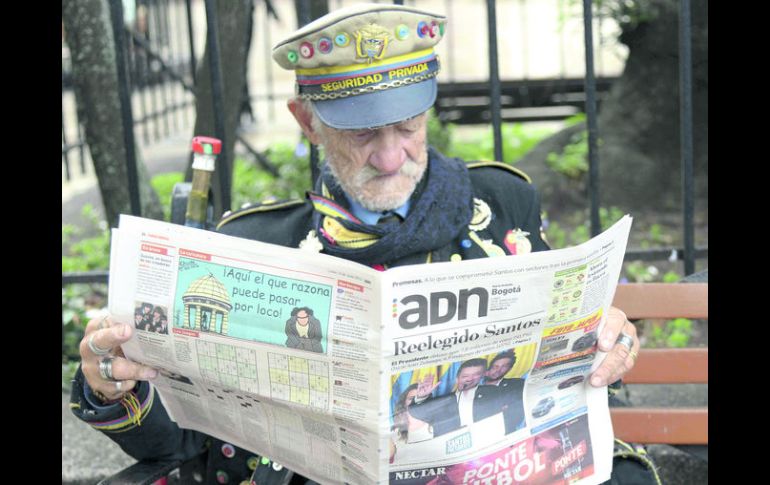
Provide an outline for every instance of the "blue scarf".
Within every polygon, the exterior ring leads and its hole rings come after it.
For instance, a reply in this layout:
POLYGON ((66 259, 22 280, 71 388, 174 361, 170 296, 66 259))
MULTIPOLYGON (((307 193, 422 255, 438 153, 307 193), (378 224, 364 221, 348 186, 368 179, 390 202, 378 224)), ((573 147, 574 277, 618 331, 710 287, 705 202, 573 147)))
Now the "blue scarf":
POLYGON ((411 198, 410 212, 402 223, 393 222, 382 225, 368 225, 357 219, 347 209, 347 201, 338 183, 331 173, 326 162, 321 169, 321 174, 315 188, 315 193, 307 193, 316 210, 313 215, 313 224, 326 253, 335 256, 370 265, 377 264, 390 265, 411 255, 422 254, 442 248, 458 237, 471 220, 473 213, 472 188, 466 164, 459 159, 445 157, 430 146, 428 152, 428 166, 426 172, 411 198), (356 236, 334 239, 325 228, 330 224, 342 227, 345 234, 356 236), (324 186, 328 189, 329 197, 321 196, 324 186), (324 221, 329 217, 333 221, 324 221))

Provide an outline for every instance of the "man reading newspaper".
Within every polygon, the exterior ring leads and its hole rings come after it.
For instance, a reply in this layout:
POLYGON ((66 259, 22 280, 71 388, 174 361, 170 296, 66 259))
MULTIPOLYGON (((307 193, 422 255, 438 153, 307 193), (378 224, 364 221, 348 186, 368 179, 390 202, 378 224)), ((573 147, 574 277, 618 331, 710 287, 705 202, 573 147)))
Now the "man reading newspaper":
MULTIPOLYGON (((311 143, 324 145, 326 158, 318 182, 306 200, 259 203, 225 215, 216 229, 227 234, 291 247, 315 250, 382 269, 403 265, 515 255, 550 249, 542 237, 539 198, 527 175, 503 163, 468 161, 447 157, 426 144, 426 111, 435 103, 440 62, 433 47, 444 37, 448 19, 442 15, 397 5, 371 4, 340 9, 312 22, 275 46, 272 57, 281 67, 296 71, 296 96, 288 101, 288 108, 311 143)), ((239 483, 254 473, 245 463, 255 455, 193 430, 181 429, 172 422, 150 384, 157 371, 125 359, 119 347, 136 333, 132 327, 106 318, 90 320, 80 347, 82 362, 73 386, 72 407, 77 416, 118 443, 129 454, 138 459, 185 459, 209 447, 206 483, 239 483)), ((591 385, 599 387, 614 383, 633 366, 639 346, 634 327, 620 310, 612 308, 599 339, 599 349, 609 353, 590 378, 591 385)), ((295 474, 291 483, 307 483, 308 479, 295 474)), ((485 387, 490 388, 495 376, 488 373, 485 387)), ((263 474, 259 484, 270 483, 270 476, 263 474)))

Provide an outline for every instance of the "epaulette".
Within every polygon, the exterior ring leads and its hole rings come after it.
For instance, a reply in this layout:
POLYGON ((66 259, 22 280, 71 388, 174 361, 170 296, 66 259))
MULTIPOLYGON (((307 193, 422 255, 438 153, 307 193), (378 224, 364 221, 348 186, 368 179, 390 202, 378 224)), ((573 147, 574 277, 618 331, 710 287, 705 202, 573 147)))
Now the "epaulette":
POLYGON ((291 208, 304 204, 306 201, 303 199, 292 199, 286 200, 268 199, 258 203, 243 205, 239 211, 228 211, 224 213, 216 228, 218 230, 226 224, 236 219, 249 214, 266 212, 284 209, 291 208))
POLYGON ((467 166, 470 169, 474 168, 489 167, 494 167, 504 169, 516 175, 524 180, 528 183, 532 183, 531 179, 526 173, 519 169, 515 167, 505 163, 494 161, 480 160, 480 161, 468 163, 467 166))

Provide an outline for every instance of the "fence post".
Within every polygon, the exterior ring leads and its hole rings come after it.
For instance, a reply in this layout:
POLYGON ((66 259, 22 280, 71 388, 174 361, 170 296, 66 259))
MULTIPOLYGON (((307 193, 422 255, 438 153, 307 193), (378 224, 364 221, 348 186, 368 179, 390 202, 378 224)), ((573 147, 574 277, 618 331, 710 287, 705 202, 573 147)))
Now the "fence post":
POLYGON ((490 91, 490 107, 493 126, 494 148, 494 152, 495 160, 503 162, 503 152, 501 130, 501 91, 498 67, 497 34, 496 33, 496 4, 495 0, 487 0, 488 35, 489 53, 490 91))
POLYGON ((693 164, 692 106, 691 15, 690 0, 680 0, 679 37, 680 107, 680 151, 682 160, 684 224, 684 267, 685 275, 689 275, 695 272, 694 221, 693 164))
POLYGON ((128 75, 125 44, 125 30, 123 18, 123 6, 121 0, 110 0, 110 10, 115 48, 118 84, 122 118, 124 143, 126 155, 126 161, 131 210, 133 216, 141 216, 141 207, 140 200, 133 128, 133 120, 130 89, 128 83, 128 75))
MULTIPOLYGON (((209 64, 211 75, 214 119, 216 136, 222 141, 222 151, 217 160, 217 169, 219 176, 223 212, 231 209, 231 177, 228 163, 232 158, 232 154, 227 153, 227 146, 224 116, 223 87, 219 46, 219 38, 217 21, 216 6, 213 0, 205 0, 205 5, 207 21, 207 45, 209 53, 209 64)), ((214 214, 216 219, 222 214, 214 214)))
POLYGON ((597 236, 601 231, 601 226, 599 212, 599 162, 597 148, 598 131, 596 105, 596 86, 594 73, 593 50, 592 17, 592 0, 583 0, 584 20, 584 35, 586 68, 585 69, 586 110, 588 134, 589 182, 591 237, 597 236))

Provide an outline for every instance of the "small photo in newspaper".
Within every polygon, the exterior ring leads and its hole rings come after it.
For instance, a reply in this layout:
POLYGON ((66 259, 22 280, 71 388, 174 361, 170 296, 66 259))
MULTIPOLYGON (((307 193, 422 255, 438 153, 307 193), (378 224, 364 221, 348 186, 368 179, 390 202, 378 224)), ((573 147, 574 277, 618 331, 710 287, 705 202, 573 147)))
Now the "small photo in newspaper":
POLYGON ((470 447, 478 448, 484 443, 493 444, 527 427, 523 392, 526 378, 535 360, 536 344, 532 343, 477 357, 398 373, 391 376, 391 464, 433 461, 468 452, 470 447))
POLYGON ((136 301, 134 313, 134 325, 137 330, 148 332, 152 332, 167 335, 169 331, 168 316, 168 307, 161 305, 156 305, 150 302, 144 301, 136 301))

